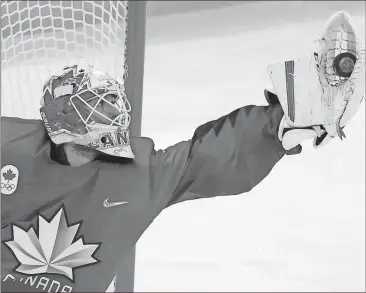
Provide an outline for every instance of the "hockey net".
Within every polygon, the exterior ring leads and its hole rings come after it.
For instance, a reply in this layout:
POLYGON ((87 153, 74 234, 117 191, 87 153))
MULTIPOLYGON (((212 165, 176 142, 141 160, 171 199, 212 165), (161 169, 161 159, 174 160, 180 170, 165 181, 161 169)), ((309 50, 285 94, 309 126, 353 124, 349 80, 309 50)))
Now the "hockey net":
POLYGON ((1 115, 5 116, 35 119, 40 117, 39 110, 40 101, 44 82, 52 75, 59 72, 66 66, 77 64, 83 67, 93 66, 115 78, 124 84, 128 71, 126 60, 127 49, 128 19, 128 1, 1 1, 1 115))

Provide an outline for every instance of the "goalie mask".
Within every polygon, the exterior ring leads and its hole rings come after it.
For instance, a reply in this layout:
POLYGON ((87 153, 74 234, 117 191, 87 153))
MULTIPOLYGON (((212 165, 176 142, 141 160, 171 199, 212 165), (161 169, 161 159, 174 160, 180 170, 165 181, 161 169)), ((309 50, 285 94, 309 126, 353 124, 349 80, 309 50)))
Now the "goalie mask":
POLYGON ((81 69, 75 65, 71 67, 66 67, 60 75, 51 77, 44 86, 40 112, 47 131, 51 139, 55 144, 72 143, 86 146, 109 155, 128 158, 135 158, 130 145, 129 131, 131 106, 125 95, 123 86, 115 80, 91 67, 86 70, 81 69))

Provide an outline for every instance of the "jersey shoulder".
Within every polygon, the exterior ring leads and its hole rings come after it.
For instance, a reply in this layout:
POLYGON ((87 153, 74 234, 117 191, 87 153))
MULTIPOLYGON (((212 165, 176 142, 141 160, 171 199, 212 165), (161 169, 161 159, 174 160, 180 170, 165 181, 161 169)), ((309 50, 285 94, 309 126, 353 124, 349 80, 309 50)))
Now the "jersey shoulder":
POLYGON ((149 165, 150 163, 151 156, 154 155, 155 151, 155 146, 153 140, 149 138, 145 137, 131 137, 130 141, 131 145, 131 147, 135 155, 135 162, 139 164, 140 165, 149 165))
POLYGON ((2 147, 12 142, 22 140, 26 140, 32 138, 38 138, 45 137, 46 133, 45 128, 41 120, 36 120, 24 119, 12 117, 1 117, 1 145, 2 147))

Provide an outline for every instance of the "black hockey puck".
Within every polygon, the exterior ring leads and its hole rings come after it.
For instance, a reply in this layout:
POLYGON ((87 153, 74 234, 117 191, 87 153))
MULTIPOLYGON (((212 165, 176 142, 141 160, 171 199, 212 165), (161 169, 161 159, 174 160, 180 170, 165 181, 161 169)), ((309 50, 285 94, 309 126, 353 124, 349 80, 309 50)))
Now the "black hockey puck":
POLYGON ((336 74, 340 77, 346 78, 350 77, 354 69, 354 68, 356 61, 356 56, 348 52, 344 53, 342 53, 338 55, 334 58, 333 65, 334 70, 336 74))

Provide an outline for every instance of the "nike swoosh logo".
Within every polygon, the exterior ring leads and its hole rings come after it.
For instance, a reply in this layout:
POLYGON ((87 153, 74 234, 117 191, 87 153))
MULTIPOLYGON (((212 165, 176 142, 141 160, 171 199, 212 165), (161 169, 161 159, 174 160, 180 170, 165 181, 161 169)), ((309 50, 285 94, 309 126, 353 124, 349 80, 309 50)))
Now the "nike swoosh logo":
POLYGON ((109 202, 109 198, 106 198, 103 203, 103 206, 106 208, 108 208, 121 205, 129 203, 127 202, 109 202))

